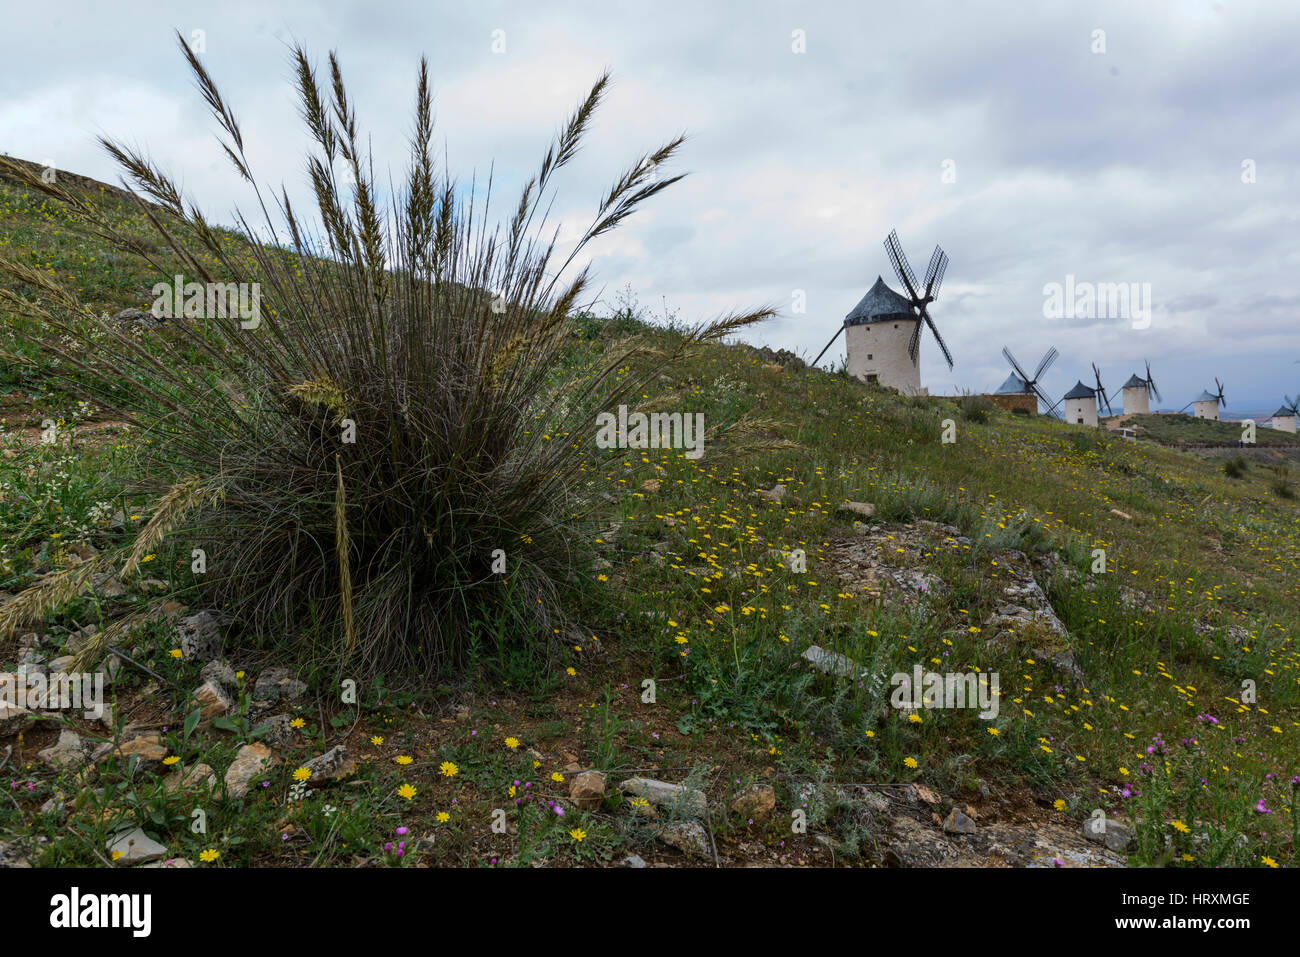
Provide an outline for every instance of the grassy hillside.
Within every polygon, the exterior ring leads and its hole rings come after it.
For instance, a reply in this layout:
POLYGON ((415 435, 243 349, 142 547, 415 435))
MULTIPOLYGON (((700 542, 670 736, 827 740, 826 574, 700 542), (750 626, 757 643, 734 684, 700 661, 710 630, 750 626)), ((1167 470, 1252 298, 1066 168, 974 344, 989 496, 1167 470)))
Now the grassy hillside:
MULTIPOLYGON (((1236 448, 1244 435, 1242 423, 1195 418, 1187 415, 1167 415, 1134 415, 1125 420, 1124 426, 1137 430, 1140 435, 1170 446, 1186 448, 1236 448)), ((1255 444, 1258 448, 1294 455, 1300 448, 1300 440, 1296 434, 1278 431, 1256 423, 1255 444)))
MULTIPOLYGON (((1239 475, 1174 447, 938 399, 898 397, 836 375, 771 364, 745 345, 708 345, 668 373, 681 408, 703 413, 710 430, 746 420, 769 423, 765 439, 688 459, 680 450, 631 451, 618 461, 620 493, 605 496, 596 550, 559 657, 521 653, 485 626, 463 675, 413 689, 402 675, 359 674, 355 701, 310 672, 306 693, 262 680, 299 634, 245 635, 229 658, 231 701, 216 721, 188 722, 195 688, 214 673, 180 647, 176 617, 206 606, 186 549, 158 548, 142 578, 103 580, 0 648, 0 666, 11 672, 35 648, 48 662, 85 644, 88 629, 141 613, 139 627, 117 641, 112 715, 104 722, 49 716, 3 725, 13 800, 0 808, 0 841, 37 864, 108 864, 113 832, 130 822, 194 865, 469 865, 611 863, 635 853, 653 863, 920 863, 896 838, 901 817, 947 841, 938 823, 958 808, 984 833, 1019 824, 1071 833, 1097 811, 1135 827, 1130 864, 1192 866, 1297 864, 1295 797, 1300 751, 1300 580, 1300 509, 1278 473, 1252 466, 1239 475), (995 719, 968 709, 891 708, 888 676, 923 669, 996 676, 1001 695, 995 719), (702 789, 710 807, 701 845, 684 811, 617 792, 616 783, 640 775, 702 789), (156 733, 156 744, 125 760, 50 762, 37 756, 69 729, 90 745, 156 733), (812 644, 848 657, 870 676, 857 682, 808 668, 801 656, 812 644), (269 742, 270 757, 243 798, 225 776, 238 755, 269 742), (349 750, 342 784, 298 769, 340 743, 349 750), (609 784, 591 801, 574 797, 578 772, 605 771, 609 784), (776 807, 735 798, 771 787, 776 807), (206 809, 206 833, 191 832, 193 807, 206 809)), ((4 359, 0 361, 0 588, 6 597, 122 542, 149 517, 138 489, 138 428, 103 418, 23 361, 40 326, 14 300, 0 304, 4 359), (39 441, 45 419, 72 425, 54 445, 39 441)), ((0 180, 0 254, 68 283, 99 313, 147 307, 149 286, 174 268, 138 213, 113 193, 80 190, 158 253, 158 271, 143 258, 109 253, 66 212, 18 182, 0 180)), ((609 317, 574 316, 569 346, 579 357, 612 328, 609 317)), ((644 332, 669 347, 682 333, 648 326, 644 332)), ((952 837, 954 863, 977 846, 952 837)), ((5 280, 20 301, 34 288, 5 280)))

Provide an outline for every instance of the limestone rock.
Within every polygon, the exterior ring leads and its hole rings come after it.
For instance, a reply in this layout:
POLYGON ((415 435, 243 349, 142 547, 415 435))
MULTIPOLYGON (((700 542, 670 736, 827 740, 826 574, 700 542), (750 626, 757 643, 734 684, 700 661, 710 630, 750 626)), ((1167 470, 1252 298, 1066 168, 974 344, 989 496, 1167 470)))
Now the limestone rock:
POLYGON ((697 821, 685 821, 669 825, 660 829, 657 835, 658 839, 690 856, 706 857, 710 855, 710 846, 707 833, 704 827, 697 821))
POLYGON ((43 760, 62 767, 75 767, 84 762, 87 756, 88 748, 86 744, 75 731, 68 729, 62 729, 56 743, 38 752, 38 756, 43 760))
POLYGON ((765 784, 759 784, 750 788, 736 798, 732 805, 732 812, 761 824, 769 820, 775 808, 776 802, 776 795, 772 786, 765 784))
POLYGON ((25 721, 32 713, 26 708, 18 707, 0 699, 0 735, 6 736, 18 733, 22 728, 25 721))
POLYGON ((145 863, 166 857, 167 848, 147 836, 142 829, 136 828, 121 834, 110 840, 108 847, 110 857, 119 867, 145 863))
POLYGON ((603 799, 606 785, 606 776, 601 771, 586 771, 574 776, 570 781, 569 798, 582 810, 593 810, 598 809, 603 799))
POLYGON ((355 773, 359 764, 344 745, 338 745, 323 754, 311 759, 303 765, 311 774, 308 783, 312 786, 321 786, 341 780, 355 773))
POLYGON ((1087 818, 1083 823, 1082 830, 1083 836, 1094 843, 1103 844, 1110 850, 1116 853, 1125 853, 1135 837, 1131 828, 1115 820, 1100 816, 1087 818))
POLYGON ((228 691, 236 688, 238 683, 235 671, 225 659, 212 659, 200 671, 200 678, 205 681, 212 681, 228 691))
POLYGON ((215 718, 225 716, 235 704, 232 698, 218 682, 212 679, 208 679, 194 692, 193 700, 200 708, 200 723, 209 723, 215 718))
POLYGON ((951 834, 975 834, 976 826, 973 820, 961 811, 954 807, 942 825, 944 832, 951 834))
POLYGON ((279 701, 300 697, 307 689, 307 685, 296 678, 288 668, 278 666, 265 669, 259 676, 253 689, 253 703, 261 707, 266 707, 279 701))
POLYGON ((152 769, 161 764, 167 753, 167 749, 161 742, 160 737, 156 734, 135 736, 115 747, 111 741, 100 745, 92 754, 92 760, 96 765, 111 757, 127 762, 134 756, 139 767, 152 769))
POLYGON ((217 656, 224 642, 215 612, 204 610, 180 619, 177 626, 177 633, 183 657, 187 660, 209 660, 217 656))
POLYGON ((241 799, 248 793, 255 779, 270 770, 278 762, 269 748, 259 742, 241 747, 237 753, 235 759, 227 770, 224 779, 227 790, 231 798, 241 799))
POLYGON ((707 811, 707 797, 703 792, 682 786, 647 778, 636 777, 623 781, 619 788, 626 794, 644 798, 652 804, 667 807, 675 808, 695 816, 703 816, 707 811))
POLYGON ((811 645, 800 656, 811 665, 826 674, 832 674, 842 677, 866 677, 868 672, 851 659, 845 656, 816 645, 811 645))
POLYGON ((298 743, 298 734, 292 725, 292 717, 286 713, 271 717, 266 723, 265 740, 274 747, 281 748, 290 748, 298 743))

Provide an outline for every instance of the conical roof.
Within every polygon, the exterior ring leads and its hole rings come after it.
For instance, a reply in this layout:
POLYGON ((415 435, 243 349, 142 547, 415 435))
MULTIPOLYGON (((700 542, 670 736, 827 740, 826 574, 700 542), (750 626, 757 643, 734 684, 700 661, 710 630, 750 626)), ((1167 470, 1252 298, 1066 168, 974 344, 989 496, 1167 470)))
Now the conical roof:
POLYGON ((1193 402, 1218 402, 1218 396, 1211 394, 1207 391, 1203 391, 1200 395, 1193 400, 1193 402))
POLYGON ((1096 394, 1095 390, 1083 384, 1081 381, 1077 381, 1076 386, 1066 393, 1064 399, 1078 399, 1095 398, 1096 394))
POLYGON ((845 325, 852 325, 884 321, 917 320, 909 300, 892 290, 879 275, 876 282, 845 318, 845 325))
POLYGON ((1295 411, 1288 407, 1282 405, 1272 416, 1273 418, 1286 417, 1292 417, 1296 415, 1295 411))
POLYGON ((1147 386, 1147 381, 1134 374, 1123 384, 1122 389, 1135 388, 1143 388, 1147 386))
POLYGON ((1023 394, 1029 391, 1025 381, 1021 379, 1017 375, 1013 373, 1007 379, 996 391, 995 394, 1023 394))

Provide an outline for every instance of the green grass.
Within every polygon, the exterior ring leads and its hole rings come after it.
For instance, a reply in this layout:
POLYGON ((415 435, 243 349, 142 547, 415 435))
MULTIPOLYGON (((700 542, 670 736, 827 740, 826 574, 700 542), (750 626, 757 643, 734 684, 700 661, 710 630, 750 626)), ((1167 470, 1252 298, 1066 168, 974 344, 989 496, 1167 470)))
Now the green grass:
MULTIPOLYGON (((1285 479, 1254 460, 1238 475, 1176 446, 1239 433, 1239 426, 1155 417, 1150 443, 938 398, 907 401, 837 375, 776 371, 743 346, 711 345, 666 373, 683 409, 703 412, 710 426, 767 420, 799 449, 713 448, 697 462, 668 450, 623 455, 601 522, 622 527, 589 543, 605 562, 585 572, 572 614, 586 626, 556 657, 518 655, 485 617, 475 632, 468 675, 404 697, 364 679, 361 703, 344 705, 329 686, 290 706, 303 735, 254 801, 205 796, 207 834, 190 832, 194 795, 167 795, 155 773, 109 767, 63 821, 37 810, 57 790, 74 793, 76 783, 21 751, 9 770, 23 784, 0 810, 0 830, 7 838, 48 838, 33 863, 97 865, 114 821, 137 822, 189 860, 215 848, 217 865, 605 864, 627 853, 658 854, 649 824, 613 792, 599 809, 557 816, 547 802, 565 798, 566 751, 581 765, 681 781, 693 772, 710 794, 712 835, 724 854, 757 844, 783 862, 817 850, 788 827, 801 782, 921 782, 954 796, 993 781, 1073 827, 1098 808, 1139 820, 1136 865, 1296 864, 1294 807, 1300 713, 1295 609, 1300 607, 1300 507, 1272 487, 1285 479), (1000 675, 1001 714, 989 723, 969 711, 925 710, 917 722, 886 706, 878 689, 808 672, 797 657, 812 642, 848 655, 878 675, 924 667, 1000 675), (857 533, 836 506, 848 500, 875 504, 870 530, 895 537, 877 554, 888 567, 918 567, 945 585, 923 610, 838 580, 830 556, 857 533), (996 641, 982 625, 1005 599, 1007 548, 1057 563, 1036 572, 1071 637, 1066 648, 1033 633, 996 641), (344 738, 362 760, 356 781, 289 802, 295 766, 344 738), (729 811, 730 795, 755 779, 776 784, 779 810, 772 823, 752 825, 729 811), (1085 675, 1076 685, 1049 659, 1068 650, 1085 675), (807 555, 807 573, 794 573, 771 554, 800 549, 807 555), (788 490, 780 504, 753 495, 779 482, 788 490), (943 420, 957 421, 957 442, 941 442, 943 420), (494 809, 505 811, 506 833, 488 827, 494 809), (1095 549, 1105 550, 1106 572, 1091 572, 1095 549), (643 702, 643 680, 655 680, 655 703, 643 702)), ((12 593, 70 562, 75 547, 110 548, 124 540, 136 507, 138 432, 91 437, 73 399, 48 389, 40 369, 7 364, 6 453, 0 465, 0 589, 12 593), (49 416, 78 424, 58 446, 42 446, 19 435, 49 416)), ((20 186, 0 181, 0 242, 6 252, 72 280, 103 311, 134 305, 147 278, 134 260, 104 266, 96 247, 20 186)), ((155 704, 182 768, 204 760, 220 773, 255 727, 182 733, 196 666, 173 660, 165 627, 133 635, 133 657, 168 680, 155 704)), ((54 637, 155 603, 159 597, 134 590, 112 602, 80 601, 58 611, 45 631, 54 637)), ((845 851, 870 857, 874 824, 830 803, 817 811, 845 851)), ((193 601, 187 555, 159 551, 148 573, 171 583, 171 597, 193 601)), ((592 316, 571 322, 575 363, 604 328, 592 316)), ((134 703, 154 678, 129 666, 114 693, 134 703)), ((5 316, 11 354, 32 355, 12 311, 5 316)), ((1297 440, 1259 429, 1260 446, 1279 447, 1297 440)), ((643 329, 669 348, 680 333, 643 329)), ((618 322, 637 324, 635 305, 618 322)))

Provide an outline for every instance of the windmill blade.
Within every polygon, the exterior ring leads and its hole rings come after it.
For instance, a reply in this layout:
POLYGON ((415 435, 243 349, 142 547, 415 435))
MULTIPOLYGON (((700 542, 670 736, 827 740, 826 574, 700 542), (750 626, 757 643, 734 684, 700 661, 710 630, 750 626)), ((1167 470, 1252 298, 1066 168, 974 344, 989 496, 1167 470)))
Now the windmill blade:
POLYGON ((1054 362, 1059 355, 1058 350, 1052 346, 1044 356, 1034 375, 1034 381, 1039 381, 1046 371, 1054 362))
POLYGON ((1048 410, 1048 414, 1053 414, 1056 404, 1036 385, 1032 385, 1031 391, 1043 405, 1048 410))
POLYGON ((1289 409, 1293 415, 1298 414, 1298 409, 1300 409, 1300 397, 1294 400, 1289 396, 1284 396, 1285 400, 1285 407, 1289 409))
POLYGON ((915 302, 919 302, 922 298, 918 292, 919 287, 914 274, 902 250, 896 232, 892 229, 884 244, 888 255, 901 284, 905 287, 911 299, 915 302))
POLYGON ((1158 402, 1163 400, 1160 393, 1154 382, 1151 372, 1149 361, 1144 360, 1146 367, 1146 382, 1148 389, 1149 395, 1153 396, 1158 402))
MULTIPOLYGON (((930 329, 942 352, 949 368, 952 369, 954 365, 953 357, 937 329, 927 310, 922 306, 921 314, 926 324, 930 329)), ((918 322, 917 333, 919 335, 920 326, 918 322)))
POLYGON ((925 297, 931 300, 937 298, 939 288, 948 264, 948 256, 937 244, 926 269, 925 290, 925 297))
MULTIPOLYGON (((1110 408, 1109 400, 1102 382, 1099 370, 1095 363, 1091 363, 1094 372, 1096 384, 1096 390, 1109 411, 1110 408)), ((1101 404, 1099 401, 1099 409, 1101 404)))
POLYGON ((842 324, 835 334, 823 349, 812 362, 811 365, 815 367, 825 353, 838 338, 845 328, 842 324))
POLYGON ((1108 397, 1104 390, 1100 390, 1101 398, 1105 405, 1107 411, 1107 415, 1113 415, 1113 410, 1108 397))
POLYGON ((1014 371, 1026 385, 1032 384, 1034 380, 1025 373, 1007 347, 1003 347, 1002 353, 1012 367, 1014 371))
POLYGON ((908 353, 910 358, 914 364, 918 362, 919 346, 921 335, 921 324, 919 319, 916 324, 908 346, 908 353))
POLYGON ((1226 400, 1224 394, 1224 387, 1216 377, 1215 382, 1218 389, 1217 398, 1220 404, 1226 408, 1226 400))

